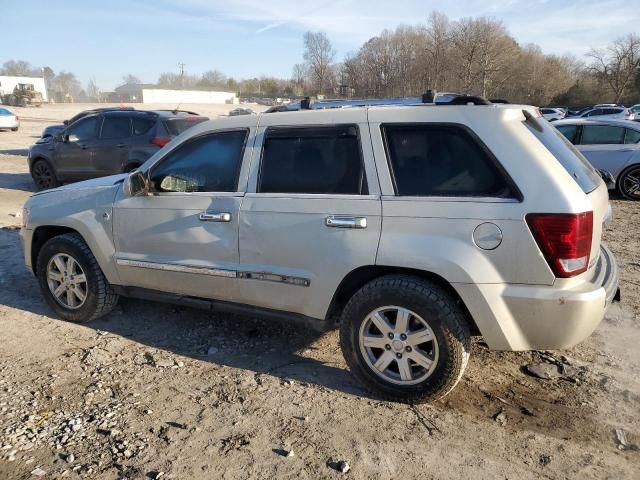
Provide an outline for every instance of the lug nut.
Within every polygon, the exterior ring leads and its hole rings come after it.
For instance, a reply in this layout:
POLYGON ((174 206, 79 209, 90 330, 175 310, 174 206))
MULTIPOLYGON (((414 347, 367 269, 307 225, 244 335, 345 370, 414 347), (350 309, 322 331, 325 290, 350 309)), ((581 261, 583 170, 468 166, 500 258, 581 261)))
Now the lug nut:
POLYGON ((391 340, 392 339, 394 338, 394 334, 390 332, 389 334, 388 332, 388 336, 391 340))
POLYGON ((398 359, 402 358, 402 354, 400 353, 396 353, 396 356, 398 359))
POLYGON ((402 340, 406 340, 407 337, 406 334, 401 334, 400 337, 402 340))
POLYGON ((385 347, 386 350, 390 350, 391 348, 392 347, 388 344, 386 344, 385 347))
POLYGON ((406 352, 411 352, 412 350, 411 346, 408 346, 405 348, 406 352))

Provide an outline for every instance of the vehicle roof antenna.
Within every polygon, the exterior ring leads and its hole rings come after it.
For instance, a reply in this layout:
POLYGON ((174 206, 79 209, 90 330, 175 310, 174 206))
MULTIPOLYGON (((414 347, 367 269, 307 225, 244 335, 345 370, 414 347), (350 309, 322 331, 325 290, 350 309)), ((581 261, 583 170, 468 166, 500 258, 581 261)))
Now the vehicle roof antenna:
POLYGON ((181 102, 179 102, 176 107, 172 112, 175 116, 179 111, 179 108, 181 104, 181 102))

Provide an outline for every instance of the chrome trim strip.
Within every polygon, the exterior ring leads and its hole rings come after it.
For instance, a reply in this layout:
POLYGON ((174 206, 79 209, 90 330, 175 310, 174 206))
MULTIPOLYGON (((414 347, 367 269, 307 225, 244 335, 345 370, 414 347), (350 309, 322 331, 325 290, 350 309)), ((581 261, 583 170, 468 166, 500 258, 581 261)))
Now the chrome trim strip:
POLYGON ((138 268, 145 268, 155 270, 183 273, 199 274, 213 276, 231 278, 239 278, 283 283, 300 286, 308 287, 310 284, 310 280, 302 277, 289 276, 265 272, 237 271, 194 266, 162 263, 134 260, 119 258, 116 261, 117 265, 138 268))
POLYGON ((237 273, 236 271, 203 267, 181 265, 132 260, 118 258, 116 261, 117 265, 139 268, 146 268, 156 270, 207 275, 214 276, 232 278, 237 278, 237 273))

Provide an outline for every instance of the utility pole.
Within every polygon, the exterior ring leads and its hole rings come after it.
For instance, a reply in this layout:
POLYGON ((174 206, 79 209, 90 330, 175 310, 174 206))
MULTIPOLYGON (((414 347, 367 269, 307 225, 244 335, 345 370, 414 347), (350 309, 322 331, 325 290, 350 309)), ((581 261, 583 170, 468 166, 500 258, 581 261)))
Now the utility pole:
POLYGON ((180 62, 179 61, 178 65, 180 69, 180 82, 181 88, 184 88, 184 70, 185 64, 180 62))

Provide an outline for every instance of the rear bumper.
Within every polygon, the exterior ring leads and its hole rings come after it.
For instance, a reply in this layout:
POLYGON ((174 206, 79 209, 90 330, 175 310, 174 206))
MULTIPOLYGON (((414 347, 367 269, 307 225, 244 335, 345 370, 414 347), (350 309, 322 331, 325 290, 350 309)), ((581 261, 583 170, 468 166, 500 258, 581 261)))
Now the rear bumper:
POLYGON ((510 285, 512 284, 454 285, 473 317, 489 348, 503 350, 531 350, 568 348, 586 339, 597 327, 603 318, 607 308, 614 300, 619 299, 618 270, 615 258, 606 246, 602 245, 601 252, 595 271, 591 278, 569 288, 561 288, 550 286, 510 285))

